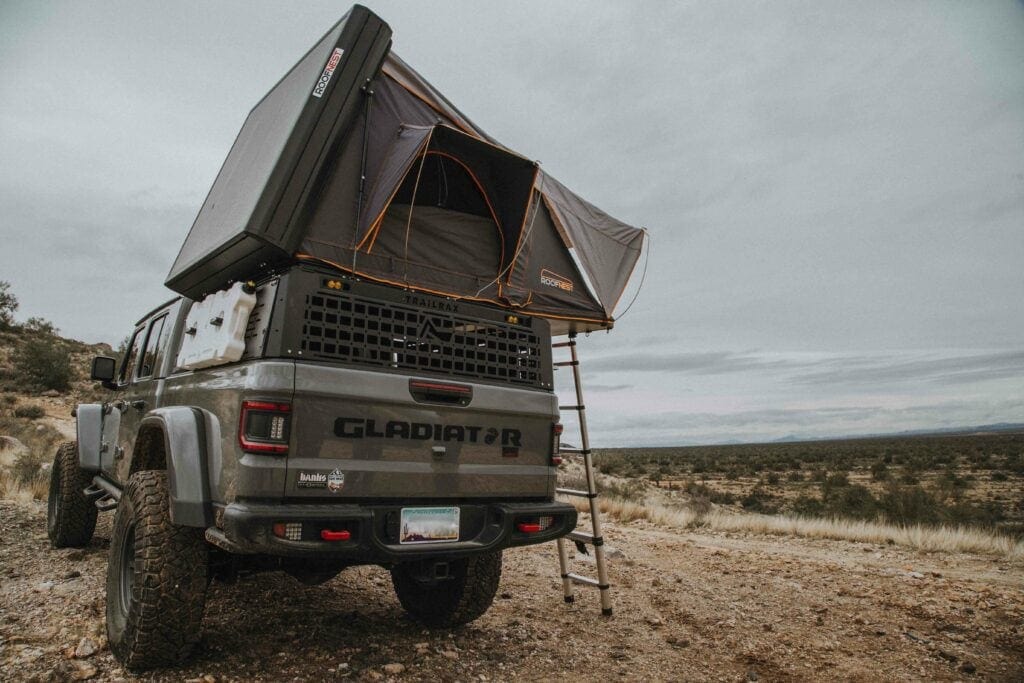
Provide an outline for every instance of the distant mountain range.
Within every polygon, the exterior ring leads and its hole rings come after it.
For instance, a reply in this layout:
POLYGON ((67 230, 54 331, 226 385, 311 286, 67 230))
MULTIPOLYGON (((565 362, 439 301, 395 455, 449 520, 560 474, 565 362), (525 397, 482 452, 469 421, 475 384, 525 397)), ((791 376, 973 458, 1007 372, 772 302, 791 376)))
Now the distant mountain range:
MULTIPOLYGON (((908 430, 896 432, 824 437, 804 437, 797 435, 787 435, 771 441, 770 443, 784 443, 814 441, 822 441, 900 437, 938 435, 954 435, 1024 431, 1024 423, 1002 423, 994 423, 994 424, 927 429, 908 430)), ((737 443, 733 440, 719 445, 727 445, 737 443)))

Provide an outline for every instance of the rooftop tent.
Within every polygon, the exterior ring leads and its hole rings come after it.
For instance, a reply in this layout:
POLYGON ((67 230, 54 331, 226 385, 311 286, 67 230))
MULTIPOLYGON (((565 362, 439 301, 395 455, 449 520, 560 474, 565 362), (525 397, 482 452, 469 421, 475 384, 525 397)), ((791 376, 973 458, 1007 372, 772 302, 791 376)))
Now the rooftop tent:
MULTIPOLYGON (((376 26, 364 17, 365 30, 356 39, 372 29, 376 38, 358 70, 348 69, 347 58, 358 59, 357 49, 346 48, 336 72, 357 74, 330 84, 324 98, 349 97, 348 117, 336 116, 328 133, 307 144, 294 129, 283 148, 315 147, 317 166, 300 178, 283 177, 279 160, 265 186, 288 185, 294 198, 288 239, 273 240, 273 231, 256 232, 248 242, 262 246, 256 255, 264 261, 315 260, 362 277, 406 288, 486 302, 515 311, 551 318, 555 334, 611 327, 613 310, 639 257, 644 232, 621 223, 575 195, 527 159, 500 145, 454 107, 448 100, 387 47, 387 25, 376 26), (375 69, 368 69, 378 51, 381 55, 375 69)), ((238 179, 224 172, 240 164, 232 159, 259 142, 258 131, 246 131, 254 118, 273 118, 273 112, 261 113, 266 101, 285 99, 279 91, 290 79, 304 82, 313 94, 337 51, 330 48, 356 17, 375 16, 358 6, 304 58, 314 66, 297 65, 251 113, 168 279, 168 287, 193 297, 247 276, 257 263, 231 266, 209 246, 211 202, 219 185, 235 186, 238 179), (183 256, 191 257, 191 278, 181 276, 183 256)), ((312 101, 300 83, 288 96, 312 101)), ((237 232, 238 217, 218 234, 237 232)), ((258 203, 265 197, 251 191, 258 203)))
POLYGON ((224 287, 231 281, 250 278, 267 264, 289 261, 304 236, 304 214, 310 203, 310 194, 339 141, 346 138, 365 99, 360 87, 377 74, 390 46, 391 28, 366 8, 356 5, 332 27, 250 111, 169 273, 165 285, 179 293, 195 298, 224 287))

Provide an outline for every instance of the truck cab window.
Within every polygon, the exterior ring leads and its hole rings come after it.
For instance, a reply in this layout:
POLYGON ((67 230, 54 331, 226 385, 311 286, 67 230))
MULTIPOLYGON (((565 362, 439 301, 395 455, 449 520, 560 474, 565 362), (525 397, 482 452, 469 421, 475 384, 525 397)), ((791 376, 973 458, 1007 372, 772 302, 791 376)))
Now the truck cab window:
POLYGON ((158 366, 160 351, 166 340, 163 332, 167 315, 165 314, 154 320, 150 327, 138 374, 139 379, 149 378, 153 376, 158 366))
POLYGON ((127 353, 123 362, 119 379, 119 383, 123 385, 128 384, 133 378, 136 365, 143 336, 144 328, 140 327, 135 332, 129 345, 127 353))

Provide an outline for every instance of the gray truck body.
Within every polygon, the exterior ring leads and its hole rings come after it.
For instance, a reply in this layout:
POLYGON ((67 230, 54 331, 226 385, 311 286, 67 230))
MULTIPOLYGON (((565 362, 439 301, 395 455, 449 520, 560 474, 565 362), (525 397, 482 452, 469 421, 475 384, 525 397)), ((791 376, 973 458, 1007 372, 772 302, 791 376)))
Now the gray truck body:
POLYGON ((576 527, 573 507, 555 501, 554 428, 559 410, 552 388, 548 322, 539 318, 518 318, 505 311, 343 278, 336 273, 295 266, 258 284, 256 307, 250 315, 245 354, 240 361, 189 372, 175 366, 191 300, 178 297, 140 320, 121 367, 114 401, 78 406, 79 465, 116 490, 138 469, 167 469, 171 493, 170 512, 175 524, 207 528, 207 539, 225 551, 244 554, 329 556, 355 563, 389 563, 407 559, 460 556, 555 539, 576 527), (287 453, 249 452, 241 442, 242 406, 246 400, 289 406, 287 453), (402 544, 397 529, 402 508, 441 506, 459 507, 459 539, 427 544, 402 544), (551 515, 555 523, 537 534, 518 531, 516 521, 551 515), (273 524, 303 522, 303 538, 287 540, 270 533, 273 524), (331 543, 316 536, 326 526, 350 530, 352 540, 331 543))

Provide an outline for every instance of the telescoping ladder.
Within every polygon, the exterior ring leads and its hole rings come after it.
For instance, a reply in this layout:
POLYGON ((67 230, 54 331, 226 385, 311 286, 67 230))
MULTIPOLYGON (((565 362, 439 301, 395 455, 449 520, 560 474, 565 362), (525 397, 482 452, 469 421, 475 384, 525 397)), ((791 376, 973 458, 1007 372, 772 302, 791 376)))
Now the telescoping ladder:
POLYGON ((553 363, 555 367, 571 367, 574 381, 576 405, 560 406, 561 411, 575 411, 578 416, 581 444, 579 449, 566 448, 559 451, 562 455, 582 455, 587 489, 583 490, 556 488, 557 493, 568 496, 586 498, 589 504, 592 533, 573 531, 565 537, 557 539, 557 544, 565 603, 574 602, 574 584, 595 587, 599 589, 602 614, 609 617, 612 613, 612 606, 609 581, 597 498, 598 494, 589 441, 576 344, 575 333, 569 333, 569 341, 552 344, 552 349, 569 348, 572 360, 553 363), (586 545, 593 546, 597 572, 597 579, 570 572, 569 546, 567 541, 572 541, 581 552, 586 553, 586 545))

